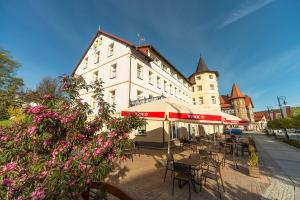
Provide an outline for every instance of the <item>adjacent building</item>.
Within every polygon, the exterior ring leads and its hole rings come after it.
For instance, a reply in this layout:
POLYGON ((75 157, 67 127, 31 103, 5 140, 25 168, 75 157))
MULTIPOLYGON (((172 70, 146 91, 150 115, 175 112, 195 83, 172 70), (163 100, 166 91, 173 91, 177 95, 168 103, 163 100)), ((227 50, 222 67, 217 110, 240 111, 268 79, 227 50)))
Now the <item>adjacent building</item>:
POLYGON ((220 98, 220 102, 221 110, 226 113, 237 116, 238 117, 244 120, 247 120, 249 123, 248 129, 254 129, 254 122, 255 124, 254 115, 254 111, 253 113, 254 106, 251 99, 248 95, 245 95, 241 92, 236 83, 234 83, 232 87, 231 94, 221 95, 220 98))
POLYGON ((190 82, 192 86, 192 99, 194 104, 200 106, 198 107, 211 110, 220 111, 221 110, 219 98, 218 83, 218 79, 219 73, 216 71, 209 70, 202 56, 200 56, 196 71, 189 78, 190 82))

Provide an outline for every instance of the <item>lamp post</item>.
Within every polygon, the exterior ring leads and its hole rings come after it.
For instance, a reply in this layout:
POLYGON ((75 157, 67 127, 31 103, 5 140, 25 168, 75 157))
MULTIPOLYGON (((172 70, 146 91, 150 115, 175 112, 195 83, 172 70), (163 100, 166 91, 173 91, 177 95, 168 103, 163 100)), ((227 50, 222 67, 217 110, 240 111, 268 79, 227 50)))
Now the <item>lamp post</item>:
MULTIPOLYGON (((267 108, 270 120, 273 120, 273 117, 271 115, 271 110, 273 110, 273 107, 271 106, 267 106, 267 108)), ((272 134, 274 135, 274 131, 271 127, 272 134)))
MULTIPOLYGON (((284 96, 277 96, 278 103, 280 110, 282 119, 284 119, 284 115, 282 107, 282 104, 285 105, 287 104, 286 97, 284 96)), ((289 136, 288 136, 286 128, 284 128, 284 131, 286 139, 289 140, 289 136)))

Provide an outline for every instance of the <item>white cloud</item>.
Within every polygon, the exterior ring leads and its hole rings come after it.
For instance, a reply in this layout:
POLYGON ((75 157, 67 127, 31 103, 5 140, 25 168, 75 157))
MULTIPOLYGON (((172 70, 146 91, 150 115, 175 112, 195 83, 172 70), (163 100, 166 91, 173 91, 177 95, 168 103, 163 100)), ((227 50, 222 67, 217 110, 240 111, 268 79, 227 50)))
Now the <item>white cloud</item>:
POLYGON ((252 1, 247 1, 241 5, 238 9, 229 15, 222 24, 221 27, 222 28, 231 24, 239 20, 244 17, 245 17, 258 10, 273 2, 275 0, 250 0, 252 1))

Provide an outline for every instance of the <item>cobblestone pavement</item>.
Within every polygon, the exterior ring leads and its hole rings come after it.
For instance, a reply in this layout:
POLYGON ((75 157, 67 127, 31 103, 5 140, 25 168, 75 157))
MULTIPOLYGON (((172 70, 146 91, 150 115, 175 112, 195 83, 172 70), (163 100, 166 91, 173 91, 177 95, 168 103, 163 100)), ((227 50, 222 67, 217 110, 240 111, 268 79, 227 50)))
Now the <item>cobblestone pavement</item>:
MULTIPOLYGON (((139 153, 134 155, 133 163, 130 159, 117 165, 116 171, 109 178, 109 182, 114 183, 138 200, 151 200, 188 199, 188 187, 186 186, 179 188, 176 183, 175 187, 175 193, 173 197, 171 193, 172 187, 170 172, 167 176, 166 182, 163 182, 163 178, 165 170, 164 164, 166 157, 165 158, 166 151, 160 150, 148 150, 142 149, 139 153)), ((246 160, 247 156, 243 158, 240 157, 238 161, 239 165, 239 169, 235 169, 231 161, 227 161, 226 167, 222 168, 221 171, 225 186, 225 193, 221 192, 222 199, 235 200, 241 199, 245 200, 264 199, 264 194, 269 192, 269 189, 272 185, 269 178, 264 173, 258 178, 249 177, 246 160)), ((207 185, 203 187, 203 189, 200 193, 197 187, 198 193, 192 191, 192 199, 219 199, 219 194, 217 191, 217 187, 215 181, 209 180, 207 185)), ((175 160, 188 156, 190 152, 188 151, 172 150, 176 152, 175 156, 175 160)), ((275 191, 272 188, 270 192, 275 191)))
POLYGON ((264 172, 265 176, 269 177, 270 183, 270 187, 263 193, 263 197, 267 199, 290 200, 295 200, 300 199, 300 181, 299 183, 300 175, 299 171, 300 167, 300 151, 293 147, 281 142, 274 139, 261 134, 252 134, 256 142, 257 149, 260 156, 262 168, 264 172))

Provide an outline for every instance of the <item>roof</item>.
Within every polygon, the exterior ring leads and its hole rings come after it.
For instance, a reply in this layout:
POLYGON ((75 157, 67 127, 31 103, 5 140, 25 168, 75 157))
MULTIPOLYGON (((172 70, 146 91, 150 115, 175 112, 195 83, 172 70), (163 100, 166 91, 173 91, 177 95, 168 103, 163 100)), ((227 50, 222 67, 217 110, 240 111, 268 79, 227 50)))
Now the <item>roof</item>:
POLYGON ((138 50, 144 54, 148 56, 148 50, 150 49, 156 53, 154 54, 156 54, 162 59, 175 71, 185 80, 189 83, 190 83, 190 80, 188 79, 178 70, 177 69, 174 65, 163 56, 160 52, 155 49, 157 48, 154 48, 154 46, 147 44, 146 45, 142 45, 137 47, 138 50))
POLYGON ((190 81, 178 70, 177 70, 175 66, 171 64, 168 60, 151 45, 148 45, 136 46, 132 43, 128 41, 110 33, 106 32, 102 30, 98 30, 94 37, 93 38, 82 56, 79 61, 72 73, 74 76, 74 74, 78 67, 81 62, 92 45, 94 41, 98 36, 102 34, 124 44, 130 47, 136 52, 141 54, 147 58, 147 60, 151 60, 150 56, 149 58, 147 53, 148 49, 150 49, 154 50, 157 55, 163 59, 166 63, 170 65, 173 70, 177 72, 180 76, 190 84, 190 81))
POLYGON ((196 73, 203 72, 207 72, 208 70, 208 68, 204 60, 201 55, 200 56, 197 67, 196 72, 196 73))
POLYGON ((197 66, 195 73, 193 73, 193 74, 188 77, 190 78, 188 78, 191 83, 194 84, 196 83, 195 78, 196 75, 206 73, 214 73, 218 78, 219 74, 218 71, 209 70, 205 62, 204 58, 200 55, 200 56, 197 66))
POLYGON ((239 89, 236 83, 234 83, 231 91, 231 96, 232 100, 234 98, 241 98, 242 96, 242 98, 246 96, 243 94, 242 93, 239 89))
POLYGON ((250 106, 251 104, 252 108, 254 108, 253 101, 252 103, 251 96, 250 98, 247 94, 245 97, 245 102, 246 106, 250 106))
POLYGON ((220 95, 219 100, 220 98, 220 104, 221 108, 228 108, 232 107, 231 102, 230 104, 230 99, 229 95, 220 95))
POLYGON ((269 115, 268 112, 264 111, 260 111, 262 112, 254 112, 254 120, 256 121, 260 121, 264 118, 262 117, 265 117, 267 121, 269 119, 269 115))

